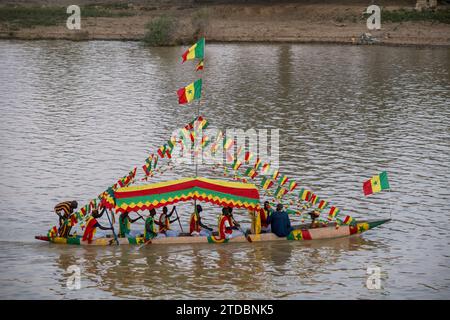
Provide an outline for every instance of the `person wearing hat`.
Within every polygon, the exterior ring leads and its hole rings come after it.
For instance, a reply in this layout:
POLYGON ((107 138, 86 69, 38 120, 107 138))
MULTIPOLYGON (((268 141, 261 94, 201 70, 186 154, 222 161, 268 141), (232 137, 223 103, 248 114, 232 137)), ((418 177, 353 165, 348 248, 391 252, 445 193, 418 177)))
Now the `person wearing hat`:
POLYGON ((279 237, 284 237, 288 236, 293 229, 291 225, 289 217, 285 210, 284 212, 283 210, 283 206, 282 204, 278 204, 276 208, 276 211, 274 212, 270 215, 269 216, 267 220, 268 224, 270 224, 271 228, 271 232, 275 234, 279 237))
POLYGON ((78 207, 77 201, 65 201, 67 202, 62 202, 56 205, 54 208, 55 213, 59 216, 59 224, 58 233, 59 237, 63 237, 66 238, 68 237, 72 227, 69 224, 70 215, 73 214, 74 210, 78 207))
POLYGON ((196 205, 196 210, 191 214, 190 221, 190 234, 196 236, 194 235, 207 236, 211 236, 213 229, 207 226, 202 223, 200 213, 203 211, 201 205, 196 205))
MULTIPOLYGON (((98 228, 102 230, 113 230, 113 228, 111 227, 105 227, 101 225, 100 224, 100 223, 96 220, 102 216, 106 209, 104 207, 101 213, 99 213, 97 209, 92 210, 91 215, 87 221, 86 224, 84 233, 82 239, 82 241, 86 241, 90 244, 94 238, 95 235, 98 228)), ((97 238, 106 236, 102 233, 97 235, 97 238)))

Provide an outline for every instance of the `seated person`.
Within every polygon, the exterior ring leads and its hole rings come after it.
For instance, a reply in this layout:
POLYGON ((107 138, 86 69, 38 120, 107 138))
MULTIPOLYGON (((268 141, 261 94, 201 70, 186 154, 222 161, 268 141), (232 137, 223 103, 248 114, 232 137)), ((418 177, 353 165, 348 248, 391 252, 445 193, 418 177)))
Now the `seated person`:
POLYGON ((190 234, 193 235, 207 236, 211 236, 212 234, 213 229, 207 226, 202 223, 200 213, 203 211, 201 205, 197 205, 195 212, 191 214, 190 223, 190 234))
POLYGON ((288 236, 293 229, 291 226, 290 220, 288 215, 285 211, 281 211, 283 210, 283 206, 282 204, 278 204, 276 208, 276 211, 272 213, 269 217, 267 221, 271 226, 271 232, 275 234, 279 237, 284 237, 288 236))
POLYGON ((219 235, 220 239, 230 239, 237 236, 243 235, 243 234, 239 229, 239 225, 235 221, 233 217, 232 212, 230 212, 230 208, 225 207, 222 209, 222 213, 219 217, 219 226, 218 224, 219 235))
POLYGON ((163 233, 164 234, 168 237, 177 237, 179 234, 179 232, 175 230, 170 229, 170 224, 180 219, 178 217, 172 220, 169 219, 176 209, 175 205, 170 213, 171 214, 167 214, 168 210, 166 206, 163 209, 159 219, 159 233, 163 233))
POLYGON ((149 215, 146 219, 145 222, 144 231, 144 235, 145 241, 148 241, 152 239, 157 238, 165 237, 165 234, 157 232, 156 225, 159 225, 159 222, 155 221, 156 210, 154 208, 149 211, 149 215))

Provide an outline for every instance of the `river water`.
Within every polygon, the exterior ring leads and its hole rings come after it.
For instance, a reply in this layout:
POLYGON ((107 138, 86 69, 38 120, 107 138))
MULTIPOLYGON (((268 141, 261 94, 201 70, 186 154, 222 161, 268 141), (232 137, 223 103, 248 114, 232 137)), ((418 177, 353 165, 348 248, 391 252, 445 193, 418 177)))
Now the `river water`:
MULTIPOLYGON (((134 247, 84 247, 51 245, 33 239, 36 234, 44 234, 57 220, 52 208, 59 201, 76 199, 81 204, 97 195, 135 166, 141 167, 148 153, 166 141, 172 131, 190 121, 195 113, 194 105, 177 105, 176 90, 195 79, 194 63, 179 64, 184 47, 146 48, 135 42, 0 41, 0 50, 0 299, 122 298, 179 299, 187 298, 374 299, 450 299, 450 190, 450 50, 434 48, 276 44, 208 44, 204 76, 204 103, 200 112, 209 119, 211 128, 280 129, 280 171, 303 186, 310 188, 355 218, 393 218, 391 222, 357 237, 324 241, 251 244, 148 246, 138 250, 134 247), (388 172, 392 191, 365 197, 362 192, 362 181, 384 170, 388 172), (81 288, 71 291, 66 285, 71 264, 81 268, 81 288), (367 289, 367 269, 378 266, 381 271, 381 288, 367 289)), ((183 177, 194 174, 191 166, 179 166, 159 179, 183 177)), ((218 209, 205 205, 205 222, 214 226, 218 209)), ((180 205, 179 210, 186 230, 190 208, 180 205)), ((201 175, 220 177, 221 173, 201 166, 201 175)), ((238 211, 235 216, 245 222, 245 215, 238 211)), ((139 221, 133 228, 143 228, 139 221)))

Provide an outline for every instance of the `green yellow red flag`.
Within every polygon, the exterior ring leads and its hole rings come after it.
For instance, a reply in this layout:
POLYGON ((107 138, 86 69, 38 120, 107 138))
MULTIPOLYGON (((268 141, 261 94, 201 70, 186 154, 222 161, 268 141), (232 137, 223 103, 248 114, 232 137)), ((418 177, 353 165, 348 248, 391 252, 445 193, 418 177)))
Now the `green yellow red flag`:
POLYGON ((388 180, 387 172, 383 171, 378 175, 374 176, 370 179, 364 182, 363 185, 363 191, 365 196, 385 190, 390 188, 388 180))
POLYGON ((204 58, 205 38, 202 38, 194 44, 188 50, 183 53, 182 58, 182 62, 183 64, 186 60, 199 59, 204 59, 204 58))
POLYGON ((196 99, 200 99, 201 95, 202 87, 202 79, 199 79, 185 87, 178 90, 177 92, 179 103, 180 104, 185 104, 190 102, 196 99))

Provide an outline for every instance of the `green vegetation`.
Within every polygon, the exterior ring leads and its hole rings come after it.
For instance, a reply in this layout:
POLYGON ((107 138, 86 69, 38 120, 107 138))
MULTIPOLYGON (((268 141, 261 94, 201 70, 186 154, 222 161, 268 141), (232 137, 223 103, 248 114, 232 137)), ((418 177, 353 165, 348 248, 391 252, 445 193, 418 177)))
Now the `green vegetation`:
POLYGON ((173 34, 175 30, 176 26, 175 22, 172 18, 165 16, 161 16, 156 18, 151 21, 145 26, 147 30, 144 36, 143 40, 147 45, 154 46, 162 46, 169 45, 173 44, 174 39, 173 38, 173 34))
POLYGON ((450 9, 446 9, 431 11, 432 10, 421 11, 409 10, 401 9, 399 10, 391 11, 387 11, 383 10, 381 13, 381 17, 382 21, 389 22, 395 22, 418 21, 430 21, 443 23, 450 24, 450 9))
MULTIPOLYGON (((26 6, 0 6, 0 25, 8 26, 8 29, 15 30, 22 28, 31 28, 37 26, 52 26, 65 23, 66 19, 70 16, 66 12, 66 7, 40 7, 36 6, 30 7, 26 6)), ((111 9, 99 6, 86 5, 88 6, 80 6, 81 12, 81 17, 118 17, 135 15, 133 12, 121 10, 116 8, 111 9)))

